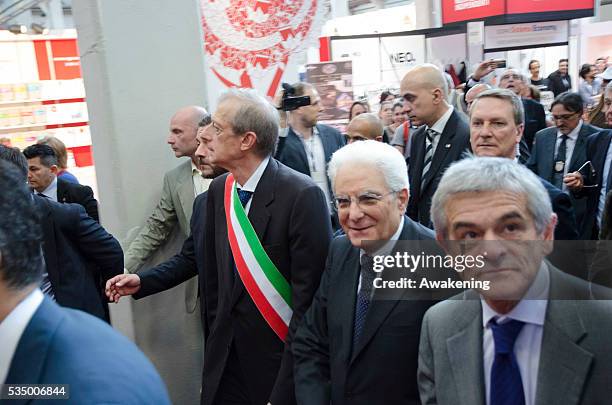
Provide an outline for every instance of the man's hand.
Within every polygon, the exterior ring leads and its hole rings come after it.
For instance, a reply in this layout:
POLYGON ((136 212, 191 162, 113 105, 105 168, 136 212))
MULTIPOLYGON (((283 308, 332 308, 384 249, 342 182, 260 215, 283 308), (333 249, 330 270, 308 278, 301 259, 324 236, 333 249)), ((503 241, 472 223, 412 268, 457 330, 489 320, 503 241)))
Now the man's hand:
POLYGON ((476 81, 478 81, 483 77, 487 75, 496 69, 497 66, 495 62, 491 59, 492 60, 485 61, 479 64, 478 66, 472 75, 472 79, 476 81))
POLYGON ((572 172, 564 176, 563 181, 565 185, 569 188, 574 191, 578 191, 582 188, 584 184, 584 180, 582 175, 578 172, 572 172))
POLYGON ((105 288, 105 292, 110 301, 117 303, 122 296, 131 295, 136 293, 140 290, 141 284, 140 277, 136 274, 120 274, 108 280, 105 288))

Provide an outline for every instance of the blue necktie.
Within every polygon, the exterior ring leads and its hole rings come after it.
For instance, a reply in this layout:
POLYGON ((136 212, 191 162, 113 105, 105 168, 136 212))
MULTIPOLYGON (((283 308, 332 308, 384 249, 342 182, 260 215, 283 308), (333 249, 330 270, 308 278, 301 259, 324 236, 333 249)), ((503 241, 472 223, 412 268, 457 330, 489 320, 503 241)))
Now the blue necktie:
POLYGON ((354 322, 353 341, 353 351, 354 351, 359 340, 364 326, 370 302, 370 298, 373 287, 373 281, 376 275, 373 269, 373 257, 366 254, 363 254, 361 258, 361 286, 357 298, 354 322))
POLYGON ((246 206, 251 197, 253 193, 253 192, 240 189, 237 189, 238 196, 243 207, 247 207, 246 206))
POLYGON ((495 356, 491 372, 490 405, 525 405, 525 398, 520 371, 516 357, 514 353, 514 346, 516 339, 525 323, 514 319, 501 324, 497 323, 496 319, 492 319, 489 324, 493 333, 495 348, 495 356))

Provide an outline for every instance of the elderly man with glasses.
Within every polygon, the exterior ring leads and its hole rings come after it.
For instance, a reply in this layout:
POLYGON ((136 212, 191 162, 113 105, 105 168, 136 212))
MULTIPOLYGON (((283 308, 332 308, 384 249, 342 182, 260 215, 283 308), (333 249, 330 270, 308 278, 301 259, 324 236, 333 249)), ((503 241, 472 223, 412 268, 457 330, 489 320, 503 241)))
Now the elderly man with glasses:
POLYGON ((329 173, 332 182, 339 219, 346 236, 337 237, 331 244, 326 267, 319 289, 293 341, 295 368, 294 379, 298 404, 346 404, 353 403, 382 404, 419 402, 416 378, 419 332, 423 313, 434 303, 426 298, 417 300, 410 291, 397 291, 394 296, 382 298, 374 269, 377 257, 394 254, 399 248, 398 240, 419 244, 433 240, 433 232, 404 215, 409 197, 409 182, 404 158, 394 147, 380 142, 367 140, 352 143, 335 152, 330 162, 329 173))

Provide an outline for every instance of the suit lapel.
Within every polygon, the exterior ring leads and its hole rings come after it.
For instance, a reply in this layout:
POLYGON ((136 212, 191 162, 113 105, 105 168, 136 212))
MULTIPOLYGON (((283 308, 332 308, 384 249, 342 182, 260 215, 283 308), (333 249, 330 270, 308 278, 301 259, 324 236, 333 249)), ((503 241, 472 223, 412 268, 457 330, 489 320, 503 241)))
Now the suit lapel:
POLYGON ((300 160, 302 165, 306 168, 306 173, 310 173, 310 168, 306 154, 304 146, 301 140, 291 127, 289 127, 285 148, 289 147, 295 150, 300 160))
POLYGON ((586 161, 586 140, 590 133, 585 123, 582 127, 578 135, 573 151, 569 165, 568 172, 572 172, 577 170, 580 166, 580 165, 586 161))
POLYGON ((598 190, 602 187, 606 186, 602 184, 603 180, 603 174, 607 152, 609 146, 612 138, 612 134, 604 132, 599 135, 604 137, 603 141, 600 148, 598 144, 594 145, 596 149, 593 159, 592 164, 596 168, 597 174, 598 190))
MULTIPOLYGON (((51 211, 47 201, 40 201, 37 205, 43 209, 43 215, 41 223, 43 230, 44 239, 43 248, 44 259, 47 273, 52 286, 56 286, 60 285, 60 279, 59 266, 57 254, 57 250, 55 230, 54 222, 51 216, 51 211)), ((41 200, 45 198, 42 196, 41 200)))
POLYGON ((409 163, 409 176, 411 180, 411 191, 410 189, 411 196, 415 197, 420 195, 420 180, 422 176, 424 155, 425 151, 425 126, 422 126, 417 129, 413 136, 411 156, 411 159, 409 163))
POLYGON ((341 346, 345 352, 343 358, 347 365, 350 360, 354 325, 354 321, 357 291, 360 272, 359 257, 359 250, 351 245, 347 251, 342 267, 344 273, 342 279, 344 281, 337 286, 337 291, 334 295, 339 298, 333 301, 339 305, 334 305, 334 312, 336 312, 341 320, 342 339, 341 346))
POLYGON ((456 148, 458 146, 453 144, 453 140, 456 131, 458 118, 457 114, 454 110, 446 124, 438 142, 435 152, 433 156, 430 168, 423 183, 420 193, 422 195, 424 191, 439 171, 443 164, 446 164, 446 159, 449 152, 452 148, 456 148))
POLYGON ((184 223, 188 223, 190 222, 186 219, 192 216, 193 202, 195 198, 194 189, 192 178, 191 164, 186 161, 185 169, 177 179, 177 192, 181 205, 181 212, 177 211, 177 214, 183 216, 184 223))
POLYGON ((545 136, 543 144, 543 162, 541 176, 543 178, 550 182, 552 179, 554 162, 555 158, 556 134, 556 130, 555 130, 545 136))
MULTIPOLYGON (((249 220, 253 227, 262 245, 265 249, 265 239, 267 227, 271 216, 268 206, 274 201, 274 196, 276 179, 276 175, 278 168, 278 162, 271 156, 269 162, 253 194, 248 216, 249 220)), ((236 303, 245 290, 243 282, 235 282, 232 297, 232 306, 236 303)), ((232 252, 228 249, 230 254, 232 252)))
POLYGON ((65 203, 68 202, 68 190, 65 185, 64 181, 58 177, 57 182, 57 201, 61 203, 65 203))
MULTIPOLYGON (((579 405, 583 389, 594 359, 594 355, 580 346, 579 342, 587 335, 587 331, 583 323, 577 306, 578 302, 588 304, 588 302, 549 299, 546 318, 542 340, 537 384, 536 405, 559 403, 570 405, 579 405)), ((550 297, 568 297, 562 291, 556 269, 551 268, 550 274, 551 278, 550 297)))
POLYGON ((331 141, 330 137, 326 136, 327 134, 325 133, 320 125, 315 126, 317 129, 323 146, 325 159, 326 163, 328 163, 331 157, 332 152, 332 148, 331 141))
POLYGON ((456 323, 466 325, 459 332, 447 339, 447 351, 455 383, 458 403, 466 405, 485 405, 484 379, 482 325, 482 313, 480 301, 476 298, 456 303, 464 307, 456 323))

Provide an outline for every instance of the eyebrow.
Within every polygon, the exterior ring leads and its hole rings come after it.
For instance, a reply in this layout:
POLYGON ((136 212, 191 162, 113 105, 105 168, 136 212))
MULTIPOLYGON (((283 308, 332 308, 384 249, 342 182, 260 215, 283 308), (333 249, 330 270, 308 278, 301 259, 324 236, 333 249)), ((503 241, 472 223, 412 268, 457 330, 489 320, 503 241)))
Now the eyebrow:
MULTIPOLYGON (((495 221, 497 222, 501 222, 513 219, 524 219, 523 215, 522 215, 518 212, 515 211, 505 214, 495 221)), ((463 221, 462 221, 455 223, 453 226, 453 230, 456 230, 463 227, 470 228, 474 227, 478 227, 475 223, 471 222, 463 221)))

